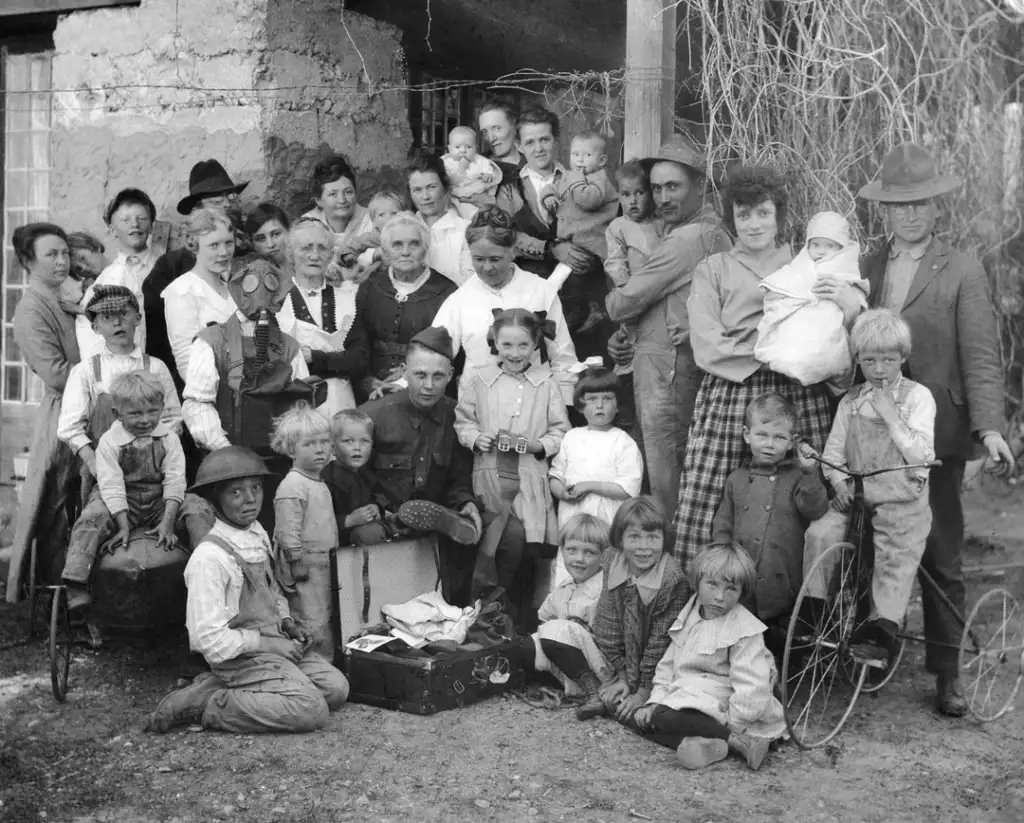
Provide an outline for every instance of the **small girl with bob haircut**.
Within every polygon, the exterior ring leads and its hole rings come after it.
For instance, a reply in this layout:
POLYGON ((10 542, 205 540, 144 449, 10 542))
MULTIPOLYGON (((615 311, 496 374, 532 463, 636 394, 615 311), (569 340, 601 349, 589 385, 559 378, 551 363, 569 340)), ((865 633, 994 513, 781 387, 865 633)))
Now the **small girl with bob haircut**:
POLYGON ((293 460, 292 467, 277 489, 274 502, 275 520, 274 536, 277 578, 286 596, 292 616, 313 638, 312 650, 333 660, 335 639, 331 627, 331 609, 330 552, 338 546, 338 531, 330 489, 320 476, 331 457, 331 428, 325 417, 302 400, 275 420, 271 449, 293 460))
POLYGON ((628 725, 637 711, 649 701, 652 693, 655 671, 669 644, 668 629, 687 601, 688 584, 678 563, 664 548, 667 520, 665 513, 655 498, 645 494, 625 502, 617 511, 611 525, 609 537, 611 549, 604 564, 604 589, 593 621, 593 634, 598 647, 615 673, 614 678, 600 689, 600 695, 608 711, 620 722, 628 725))
POLYGON ((608 527, 604 521, 586 513, 579 513, 572 517, 559 531, 560 555, 567 573, 564 581, 555 587, 542 603, 538 613, 541 624, 537 632, 523 640, 523 659, 532 662, 535 670, 550 672, 563 683, 567 694, 575 694, 582 690, 586 700, 576 711, 577 719, 584 720, 603 715, 607 712, 599 694, 601 685, 611 681, 614 674, 594 640, 591 629, 603 585, 602 563, 604 554, 609 545, 608 527))
POLYGON ((580 376, 573 393, 574 405, 585 417, 587 425, 574 428, 566 434, 558 454, 554 457, 549 474, 552 495, 559 501, 558 514, 559 523, 562 527, 575 515, 582 512, 597 516, 609 524, 624 501, 639 494, 643 475, 643 460, 636 442, 625 432, 614 425, 621 398, 621 387, 617 374, 602 365, 588 363, 588 368, 580 376))
POLYGON ((728 544, 711 544, 698 555, 691 568, 691 584, 696 591, 669 630, 669 645, 656 670, 648 703, 633 716, 633 726, 644 736, 664 746, 676 749, 678 761, 687 769, 699 769, 726 758, 730 750, 742 756, 750 768, 757 771, 763 763, 772 741, 785 735, 783 708, 772 692, 777 678, 774 659, 763 642, 766 626, 739 602, 752 589, 756 574, 752 560, 742 548, 728 544))
POLYGON ((486 531, 478 553, 478 569, 481 558, 493 558, 498 585, 504 589, 523 619, 534 607, 533 592, 537 561, 542 553, 551 558, 544 546, 555 547, 558 535, 554 509, 547 479, 547 460, 558 453, 564 436, 570 427, 564 402, 547 363, 533 364, 533 355, 545 334, 545 315, 520 308, 496 311, 488 340, 498 361, 468 372, 461 387, 454 428, 461 444, 474 451, 473 492, 484 501, 487 510, 499 515, 486 531), (510 519, 518 519, 525 534, 525 546, 518 553, 507 539, 501 553, 496 553, 498 540, 510 519))

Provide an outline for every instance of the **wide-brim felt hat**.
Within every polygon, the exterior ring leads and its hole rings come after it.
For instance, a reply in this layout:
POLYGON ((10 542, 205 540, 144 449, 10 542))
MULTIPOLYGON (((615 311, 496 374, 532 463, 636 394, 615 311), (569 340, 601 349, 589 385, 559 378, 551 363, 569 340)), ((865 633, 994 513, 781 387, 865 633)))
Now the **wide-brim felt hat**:
POLYGON ((678 163, 686 166, 704 175, 707 165, 707 158, 686 135, 677 134, 670 137, 664 142, 654 156, 643 158, 639 161, 649 168, 655 163, 665 161, 678 163))
POLYGON ((178 202, 177 210, 181 215, 189 215, 198 200, 204 197, 216 196, 239 193, 247 187, 248 181, 239 184, 235 184, 220 163, 213 158, 196 164, 191 170, 189 180, 189 195, 178 202))
POLYGON ((860 189, 859 197, 880 202, 903 203, 930 199, 956 190, 963 184, 959 177, 949 174, 939 174, 934 158, 925 148, 917 144, 907 142, 898 146, 888 153, 883 160, 878 177, 860 189))

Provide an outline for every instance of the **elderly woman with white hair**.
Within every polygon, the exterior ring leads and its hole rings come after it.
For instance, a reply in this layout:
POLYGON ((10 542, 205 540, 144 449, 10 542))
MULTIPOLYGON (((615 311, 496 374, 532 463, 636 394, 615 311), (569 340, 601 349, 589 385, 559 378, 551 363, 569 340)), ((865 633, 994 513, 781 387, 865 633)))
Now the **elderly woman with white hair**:
POLYGON ((364 376, 369 362, 369 351, 364 323, 356 306, 357 284, 346 280, 334 286, 325 279, 334 244, 334 236, 326 224, 317 219, 303 218, 294 224, 289 234, 288 249, 292 273, 292 287, 287 293, 277 317, 281 329, 299 342, 310 373, 327 380, 328 398, 321 410, 329 417, 341 410, 354 408, 356 404, 353 388, 364 376))
POLYGON ((174 360, 173 366, 183 380, 186 374, 193 341, 196 335, 209 325, 225 322, 236 310, 236 305, 228 291, 226 284, 230 274, 235 251, 235 230, 230 217, 220 209, 200 208, 191 212, 186 223, 188 242, 195 249, 196 263, 192 269, 171 282, 159 295, 163 300, 168 339, 174 360))
POLYGON ((399 212, 384 225, 381 232, 381 248, 385 266, 377 270, 359 287, 356 299, 356 315, 363 320, 369 344, 369 368, 363 385, 367 394, 379 394, 396 390, 408 344, 412 337, 429 326, 441 305, 457 288, 452 281, 428 265, 431 235, 425 223, 410 212, 399 212))

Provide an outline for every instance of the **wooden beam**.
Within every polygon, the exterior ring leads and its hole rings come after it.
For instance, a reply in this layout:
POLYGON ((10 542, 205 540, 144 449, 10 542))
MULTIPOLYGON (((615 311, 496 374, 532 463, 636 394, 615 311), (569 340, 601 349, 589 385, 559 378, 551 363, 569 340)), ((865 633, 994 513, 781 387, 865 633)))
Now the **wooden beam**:
POLYGON ((676 12, 673 0, 627 0, 625 103, 625 118, 624 153, 627 160, 653 155, 661 144, 673 131, 675 92, 676 12))
POLYGON ((4 0, 0 5, 0 18, 33 14, 64 13, 81 10, 121 6, 139 6, 142 0, 4 0))

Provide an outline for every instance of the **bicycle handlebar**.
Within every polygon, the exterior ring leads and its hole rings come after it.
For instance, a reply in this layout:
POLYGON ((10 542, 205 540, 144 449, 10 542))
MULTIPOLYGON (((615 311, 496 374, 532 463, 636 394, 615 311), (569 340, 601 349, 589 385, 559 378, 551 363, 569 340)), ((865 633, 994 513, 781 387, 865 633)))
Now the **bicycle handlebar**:
POLYGON ((850 477, 868 478, 883 474, 906 469, 928 468, 929 469, 942 467, 942 462, 938 460, 928 462, 913 464, 908 464, 880 469, 868 472, 856 472, 840 466, 831 463, 817 454, 814 454, 810 457, 818 462, 832 469, 840 472, 850 477))

